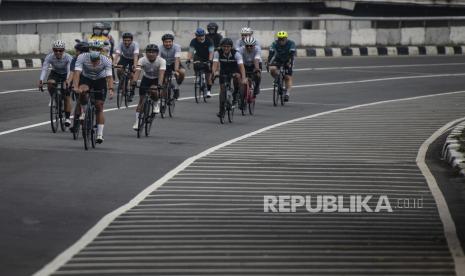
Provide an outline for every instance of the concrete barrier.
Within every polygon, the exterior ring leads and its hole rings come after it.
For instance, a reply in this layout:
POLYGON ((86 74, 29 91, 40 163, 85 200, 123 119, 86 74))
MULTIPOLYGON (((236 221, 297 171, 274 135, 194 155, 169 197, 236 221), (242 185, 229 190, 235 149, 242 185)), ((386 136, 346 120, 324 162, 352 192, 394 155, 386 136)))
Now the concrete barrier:
POLYGON ((58 39, 58 35, 57 34, 53 34, 49 33, 51 34, 42 34, 40 35, 39 48, 39 52, 42 54, 48 54, 50 51, 51 53, 52 42, 57 39, 58 39))
POLYGON ((326 47, 326 30, 310 30, 302 29, 301 32, 301 45, 304 46, 326 47))
POLYGON ((400 44, 401 40, 401 30, 399 29, 377 29, 376 32, 376 44, 381 45, 396 45, 400 44))
POLYGON ((460 44, 465 43, 465 27, 451 27, 450 30, 450 39, 451 43, 456 44, 460 44))
POLYGON ((275 39, 275 32, 273 31, 254 31, 254 36, 259 42, 261 47, 264 48, 269 48, 275 39))
POLYGON ((405 28, 401 29, 401 44, 404 45, 421 45, 425 43, 425 29, 423 28, 405 28))
POLYGON ((375 29, 355 29, 351 31, 351 45, 356 45, 365 46, 369 45, 372 46, 376 44, 376 39, 377 35, 375 29))
POLYGON ((0 49, 1 53, 16 54, 17 50, 17 36, 15 35, 0 35, 0 49))
POLYGON ((419 55, 419 51, 418 47, 413 46, 409 46, 408 49, 409 56, 410 55, 419 55))
POLYGON ((38 54, 39 52, 39 46, 40 40, 39 35, 29 34, 19 34, 16 36, 17 42, 17 51, 15 51, 19 54, 38 54))
POLYGON ((368 56, 378 56, 378 49, 375 47, 367 47, 368 56))
POLYGON ((434 28, 430 27, 425 29, 425 44, 436 45, 442 45, 449 44, 450 42, 450 29, 447 27, 440 27, 434 28))
MULTIPOLYGON (((169 30, 161 31, 152 31, 151 29, 150 33, 149 42, 152 43, 159 45, 163 44, 162 43, 161 37, 165 34, 168 33, 174 34, 173 31, 169 30)), ((177 41, 176 42, 177 44, 177 41)))
POLYGON ((326 22, 326 45, 329 46, 345 46, 350 45, 351 39, 351 34, 349 30, 349 21, 330 21, 326 22))
POLYGON ((296 52, 297 57, 305 57, 307 56, 307 52, 306 49, 297 49, 297 54, 296 52))
POLYGON ((10 60, 1 60, 2 64, 2 68, 5 69, 12 69, 12 61, 10 60))
POLYGON ((342 55, 342 53, 341 48, 331 48, 332 54, 332 56, 337 57, 343 56, 342 55))
POLYGON ((425 47, 426 51, 426 54, 429 55, 436 55, 438 54, 437 47, 435 46, 427 46, 425 47))
POLYGON ((454 55, 455 53, 454 49, 452 48, 454 47, 445 47, 445 54, 448 55, 454 55))
POLYGON ((397 50, 397 48, 395 47, 387 47, 387 55, 390 56, 396 56, 398 55, 397 50))

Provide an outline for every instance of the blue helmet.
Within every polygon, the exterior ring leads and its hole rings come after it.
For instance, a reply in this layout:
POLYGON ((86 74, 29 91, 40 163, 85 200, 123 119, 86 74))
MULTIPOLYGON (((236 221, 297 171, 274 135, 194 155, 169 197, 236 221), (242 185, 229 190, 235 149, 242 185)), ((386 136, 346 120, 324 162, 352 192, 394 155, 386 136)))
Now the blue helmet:
POLYGON ((195 35, 198 36, 204 36, 206 34, 204 29, 199 27, 199 28, 196 29, 195 35))

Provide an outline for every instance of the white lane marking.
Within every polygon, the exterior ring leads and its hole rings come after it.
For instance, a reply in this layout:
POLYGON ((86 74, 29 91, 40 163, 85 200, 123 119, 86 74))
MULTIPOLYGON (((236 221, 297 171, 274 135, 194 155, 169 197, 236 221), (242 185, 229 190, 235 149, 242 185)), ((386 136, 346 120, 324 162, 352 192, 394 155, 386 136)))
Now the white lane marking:
MULTIPOLYGON (((230 140, 208 149, 183 161, 182 163, 145 189, 130 201, 112 212, 106 215, 95 225, 84 234, 80 239, 37 272, 32 276, 42 276, 52 274, 65 264, 76 254, 86 247, 93 240, 112 222, 120 215, 128 211, 140 203, 151 194, 177 174, 182 171, 197 160, 236 142, 278 127, 301 121, 335 113, 343 111, 353 110, 359 108, 404 101, 409 101, 428 98, 465 93, 465 91, 455 91, 446 93, 430 95, 383 101, 359 105, 338 109, 328 111, 298 118, 279 123, 260 129, 230 140)), ((452 220, 443 226, 449 243, 450 236, 453 240, 458 241, 457 234, 452 220)), ((450 214, 448 209, 443 207, 445 202, 438 202, 438 208, 441 215, 441 220, 446 214, 450 219, 450 214)), ((460 257, 463 257, 463 251, 459 242, 454 242, 454 254, 461 254, 460 257)), ((454 262, 459 260, 454 255, 454 262)))
POLYGON ((416 161, 418 166, 419 167, 427 182, 428 186, 432 193, 438 208, 440 218, 444 226, 444 232, 448 245, 449 249, 454 260, 456 273, 457 276, 465 276, 465 258, 463 249, 457 235, 455 223, 452 217, 446 201, 443 194, 440 189, 435 178, 426 164, 425 160, 427 151, 431 144, 450 128, 461 121, 465 120, 465 117, 450 122, 439 129, 422 144, 418 153, 416 161))
MULTIPOLYGON (((399 80, 404 79, 427 78, 441 77, 445 77, 454 76, 452 77, 461 76, 465 76, 465 72, 460 74, 441 74, 433 75, 413 76, 397 77, 383 78, 363 80, 353 81, 331 82, 327 83, 323 83, 300 85, 296 85, 292 88, 299 88, 312 87, 325 86, 340 85, 345 84, 364 83, 384 81, 399 80)), ((43 125, 49 122, 43 122, 18 128, 1 132, 0 131, 0 136, 11 133, 31 128, 43 125)), ((103 111, 105 112, 119 110, 116 108, 108 109, 103 111)), ((187 97, 183 98, 178 99, 183 100, 194 99, 194 97, 187 97)), ((274 88, 264 88, 260 91, 266 91, 271 90, 274 88)), ((130 108, 137 106, 135 105, 131 105, 130 108)), ((213 97, 219 94, 212 94, 213 97)))
POLYGON ((305 68, 300 68, 292 70, 294 71, 309 71, 313 70, 317 71, 322 70, 340 70, 361 69, 366 69, 387 68, 403 68, 414 67, 418 67, 445 66, 452 66, 465 65, 465 63, 431 63, 429 64, 412 64, 394 65, 390 65, 382 66, 384 65, 362 66, 353 66, 331 67, 327 67, 305 68))
POLYGON ((0 95, 5 94, 15 93, 20 92, 28 92, 35 91, 39 92, 38 88, 28 88, 30 89, 26 89, 12 90, 4 91, 0 92, 0 95))

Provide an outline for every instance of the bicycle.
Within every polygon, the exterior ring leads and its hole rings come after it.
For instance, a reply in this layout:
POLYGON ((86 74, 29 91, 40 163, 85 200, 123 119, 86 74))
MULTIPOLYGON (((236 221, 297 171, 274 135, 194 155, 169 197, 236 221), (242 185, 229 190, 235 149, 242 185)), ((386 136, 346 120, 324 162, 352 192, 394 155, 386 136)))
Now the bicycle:
POLYGON ((273 105, 277 107, 279 101, 282 106, 284 105, 284 94, 285 88, 283 87, 284 83, 285 73, 285 69, 283 65, 279 66, 279 73, 275 78, 273 85, 273 105))
MULTIPOLYGON (((128 107, 128 102, 130 101, 130 97, 133 95, 133 91, 129 89, 130 76, 132 72, 132 71, 129 64, 124 67, 124 70, 121 77, 119 81, 117 92, 117 104, 118 110, 122 105, 124 99, 124 104, 127 109, 128 107), (126 92, 130 91, 130 93, 126 92)), ((120 66, 116 66, 120 68, 122 67, 120 66)))
POLYGON ((256 96, 254 94, 255 87, 254 74, 253 72, 247 72, 246 75, 248 80, 247 83, 244 87, 244 93, 241 93, 241 107, 242 115, 245 115, 248 108, 248 110, 250 115, 254 114, 256 96))
POLYGON ((86 110, 82 111, 84 112, 84 118, 81 123, 82 125, 82 135, 84 142, 84 146, 85 150, 89 150, 90 146, 95 149, 96 145, 97 127, 96 116, 95 98, 95 94, 100 93, 104 93, 106 90, 96 90, 92 89, 89 92, 88 90, 89 98, 86 110))
POLYGON ((79 136, 79 133, 81 128, 80 115, 81 109, 79 101, 79 96, 73 90, 72 95, 73 99, 76 103, 74 108, 73 117, 73 127, 70 129, 73 135, 73 140, 77 140, 79 136))
MULTIPOLYGON (((52 132, 55 133, 58 131, 58 123, 62 131, 66 131, 65 122, 65 118, 64 103, 65 97, 67 93, 67 90, 64 85, 63 80, 57 83, 51 96, 50 109, 50 120, 52 132)), ((41 92, 44 92, 43 86, 39 88, 41 92)))
MULTIPOLYGON (((148 93, 144 98, 142 105, 142 112, 139 113, 138 121, 137 138, 140 138, 142 134, 142 131, 145 130, 145 136, 149 136, 152 125, 156 115, 154 112, 154 107, 155 103, 150 95, 151 93, 148 93)), ((160 88, 157 88, 158 97, 160 100, 160 88)), ((149 91, 150 92, 150 88, 149 91)))
POLYGON ((226 75, 221 76, 223 77, 225 81, 224 86, 224 93, 221 93, 220 100, 220 107, 222 111, 220 113, 220 124, 224 124, 225 120, 225 116, 227 112, 229 124, 230 123, 234 122, 233 121, 235 106, 233 103, 233 89, 231 88, 231 84, 232 74, 230 73, 226 75))
POLYGON ((168 108, 169 117, 173 117, 175 108, 175 104, 176 100, 174 97, 174 93, 175 85, 173 82, 174 81, 173 76, 173 71, 166 71, 165 73, 166 81, 165 88, 160 99, 160 114, 163 119, 165 117, 165 113, 168 108))
POLYGON ((193 61, 194 67, 197 63, 198 64, 199 70, 196 71, 195 80, 195 89, 194 94, 196 103, 200 102, 202 97, 205 104, 207 101, 207 91, 206 70, 205 68, 209 66, 208 62, 193 61))

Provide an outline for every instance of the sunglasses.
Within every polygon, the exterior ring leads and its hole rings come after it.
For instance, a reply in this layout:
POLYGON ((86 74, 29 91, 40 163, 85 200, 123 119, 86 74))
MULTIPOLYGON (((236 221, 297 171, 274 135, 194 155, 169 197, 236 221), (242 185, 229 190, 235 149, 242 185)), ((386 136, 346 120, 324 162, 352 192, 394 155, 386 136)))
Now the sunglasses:
POLYGON ((64 52, 64 50, 62 49, 53 49, 54 52, 64 52))
POLYGON ((252 45, 247 45, 244 47, 248 48, 252 48, 256 46, 252 45))

